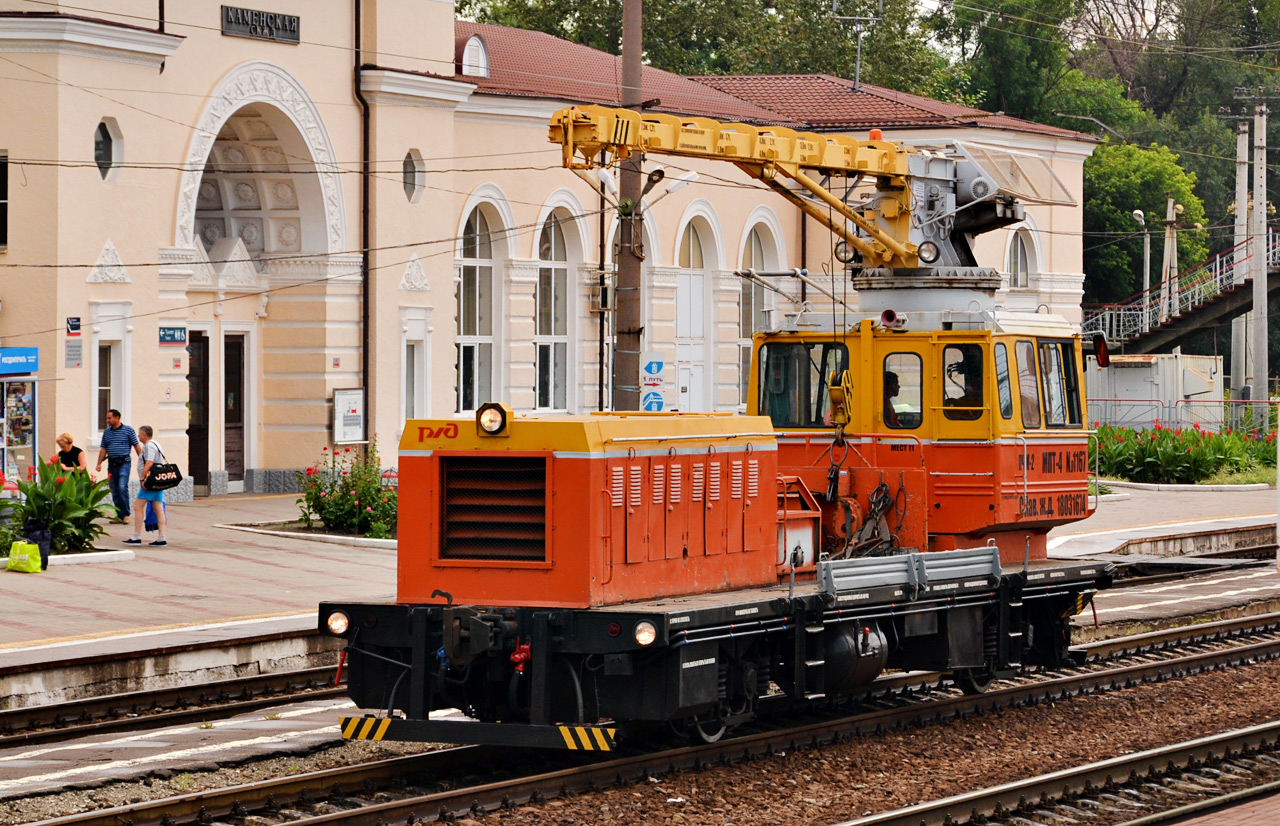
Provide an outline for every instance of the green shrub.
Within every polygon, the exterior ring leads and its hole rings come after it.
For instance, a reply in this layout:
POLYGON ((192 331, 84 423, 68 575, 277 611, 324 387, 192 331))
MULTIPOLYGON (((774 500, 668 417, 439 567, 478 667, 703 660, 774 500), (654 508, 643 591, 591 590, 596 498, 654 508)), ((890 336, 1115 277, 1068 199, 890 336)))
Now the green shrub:
POLYGON ((326 530, 338 533, 350 533, 383 539, 394 534, 397 522, 397 491, 393 488, 383 487, 378 451, 374 441, 363 454, 350 448, 324 448, 320 462, 296 474, 303 494, 298 499, 301 521, 310 528, 321 522, 326 530))
POLYGON ((48 519, 52 552, 71 552, 89 550, 105 531, 105 522, 112 512, 108 503, 110 489, 106 479, 95 481, 84 471, 65 471, 57 464, 38 458, 39 465, 34 481, 16 481, 23 499, 15 503, 10 522, 11 528, 15 533, 21 533, 28 518, 48 519))
POLYGON ((1275 432, 1234 432, 1228 429, 1218 432, 1204 431, 1197 425, 1189 429, 1169 429, 1157 422, 1152 430, 1140 430, 1096 424, 1097 444, 1091 446, 1090 464, 1096 459, 1100 475, 1149 483, 1197 483, 1217 474, 1244 471, 1252 468, 1276 465, 1275 432))

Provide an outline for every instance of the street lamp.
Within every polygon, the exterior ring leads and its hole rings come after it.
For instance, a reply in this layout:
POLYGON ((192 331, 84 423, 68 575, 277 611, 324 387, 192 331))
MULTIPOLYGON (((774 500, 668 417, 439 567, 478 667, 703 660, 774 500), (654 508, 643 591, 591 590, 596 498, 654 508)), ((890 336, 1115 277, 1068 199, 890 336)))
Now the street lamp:
MULTIPOLYGON (((1145 213, 1140 209, 1135 209, 1132 213, 1133 218, 1141 225, 1144 238, 1143 269, 1143 288, 1144 302, 1150 303, 1150 236, 1145 220, 1145 213)), ((1149 331, 1149 324, 1150 314, 1145 305, 1142 312, 1142 329, 1144 333, 1149 331)))

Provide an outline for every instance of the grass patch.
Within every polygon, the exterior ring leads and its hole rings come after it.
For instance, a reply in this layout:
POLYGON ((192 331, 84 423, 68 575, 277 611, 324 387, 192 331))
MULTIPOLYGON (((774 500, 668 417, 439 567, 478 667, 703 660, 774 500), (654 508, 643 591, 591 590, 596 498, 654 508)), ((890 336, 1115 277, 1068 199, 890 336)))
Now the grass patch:
POLYGON ((1112 488, 1104 482, 1095 480, 1090 480, 1089 485, 1089 495, 1107 495, 1114 492, 1112 488))
POLYGON ((1224 468, 1203 480, 1202 484, 1226 485, 1263 484, 1276 485, 1277 471, 1275 467, 1258 467, 1237 471, 1231 471, 1224 468))

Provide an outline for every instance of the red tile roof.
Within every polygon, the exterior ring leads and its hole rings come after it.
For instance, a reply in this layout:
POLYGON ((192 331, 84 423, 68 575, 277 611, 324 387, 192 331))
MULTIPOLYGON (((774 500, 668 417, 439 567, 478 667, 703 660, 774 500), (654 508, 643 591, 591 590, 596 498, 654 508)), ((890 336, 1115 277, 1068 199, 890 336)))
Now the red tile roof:
MULTIPOLYGON (((540 32, 458 20, 455 24, 455 79, 475 84, 481 93, 557 99, 566 101, 618 106, 621 102, 621 61, 619 57, 540 32), (488 51, 490 74, 487 78, 461 74, 461 62, 466 43, 476 34, 482 38, 488 51)), ((796 125, 787 117, 696 81, 646 65, 641 73, 645 99, 659 98, 661 103, 653 109, 681 114, 698 114, 714 118, 776 124, 796 125)))
POLYGON ((852 81, 825 74, 806 75, 761 75, 698 76, 692 79, 772 111, 781 116, 804 122, 811 130, 834 131, 876 128, 916 128, 974 126, 1059 137, 1093 140, 1092 136, 1071 130, 1055 127, 863 83, 857 89, 852 81))

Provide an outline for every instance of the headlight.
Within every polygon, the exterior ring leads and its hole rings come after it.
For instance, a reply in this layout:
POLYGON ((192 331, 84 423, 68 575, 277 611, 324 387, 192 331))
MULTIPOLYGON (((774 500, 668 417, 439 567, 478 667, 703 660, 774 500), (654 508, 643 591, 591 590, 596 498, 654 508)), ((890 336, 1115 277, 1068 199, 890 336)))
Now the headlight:
POLYGON ((637 643, 642 646, 647 646, 652 644, 657 638, 657 630, 655 624, 647 620, 642 620, 636 624, 634 631, 634 637, 637 643))
POLYGON ((938 260, 941 251, 935 242, 927 241, 919 245, 917 252, 919 259, 925 263, 932 263, 938 260))
POLYGON ((477 424, 482 431, 490 435, 498 435, 507 425, 507 412, 502 405, 491 403, 482 406, 477 413, 477 424))
POLYGON ((343 611, 335 611, 328 616, 326 620, 326 626, 330 633, 339 636, 345 634, 349 627, 349 618, 343 611))

